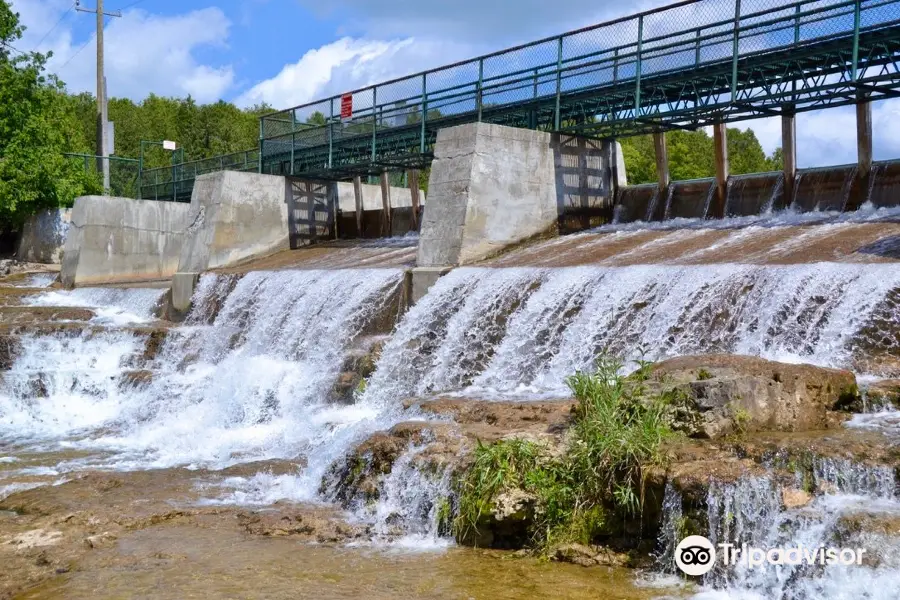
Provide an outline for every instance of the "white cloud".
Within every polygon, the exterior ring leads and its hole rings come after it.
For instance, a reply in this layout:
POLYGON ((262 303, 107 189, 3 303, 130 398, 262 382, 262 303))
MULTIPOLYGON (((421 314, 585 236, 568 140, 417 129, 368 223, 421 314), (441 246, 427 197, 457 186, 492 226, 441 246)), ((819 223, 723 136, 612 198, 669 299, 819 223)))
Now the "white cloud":
MULTIPOLYGON (((347 37, 307 52, 295 63, 286 65, 276 76, 260 82, 239 96, 236 101, 241 107, 264 102, 279 108, 286 108, 406 75, 453 61, 466 55, 467 47, 453 44, 414 39, 380 40, 355 39, 347 37)), ((409 95, 415 95, 419 90, 411 89, 409 95)))
MULTIPOLYGON (((190 94, 203 103, 218 100, 233 86, 235 77, 232 65, 202 65, 194 55, 198 49, 226 47, 231 23, 219 8, 207 8, 173 16, 159 16, 140 10, 128 10, 121 18, 111 19, 105 28, 106 62, 105 68, 109 95, 140 100, 149 94, 183 96, 190 94)), ((54 52, 47 69, 58 74, 71 91, 96 91, 95 37, 74 39, 72 28, 77 17, 67 13, 61 25, 38 46, 41 39, 72 4, 66 0, 14 0, 13 5, 28 29, 21 43, 25 49, 54 52)))

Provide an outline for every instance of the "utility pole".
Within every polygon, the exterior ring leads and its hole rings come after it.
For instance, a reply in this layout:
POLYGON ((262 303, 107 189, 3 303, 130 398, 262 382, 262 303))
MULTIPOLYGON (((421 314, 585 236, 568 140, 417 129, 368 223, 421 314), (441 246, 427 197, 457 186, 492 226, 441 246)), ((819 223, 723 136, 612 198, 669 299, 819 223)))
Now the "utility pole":
POLYGON ((109 155, 108 122, 105 73, 104 68, 104 16, 121 17, 121 11, 111 12, 103 12, 103 0, 96 0, 97 4, 95 11, 80 6, 80 0, 76 0, 76 10, 80 12, 92 13, 96 14, 97 64, 97 140, 98 170, 103 174, 103 184, 104 194, 108 194, 110 187, 109 155))

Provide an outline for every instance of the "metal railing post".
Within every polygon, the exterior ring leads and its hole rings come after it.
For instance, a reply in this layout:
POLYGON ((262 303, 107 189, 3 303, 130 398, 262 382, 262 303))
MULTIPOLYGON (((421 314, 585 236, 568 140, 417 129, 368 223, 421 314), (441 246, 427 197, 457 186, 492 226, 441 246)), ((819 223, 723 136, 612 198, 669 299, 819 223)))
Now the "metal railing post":
POLYGON ((422 78, 422 115, 420 135, 420 154, 425 154, 426 141, 425 140, 426 132, 427 110, 427 73, 423 73, 422 78))
POLYGON ((296 133, 295 135, 296 127, 296 111, 292 109, 291 112, 291 124, 292 128, 291 133, 291 150, 290 157, 291 155, 290 175, 293 176, 294 175, 295 153, 296 133))
POLYGON ((619 50, 617 47, 614 51, 614 57, 613 78, 613 82, 615 85, 618 81, 619 67, 619 50))
POLYGON ((854 30, 853 45, 852 66, 851 81, 857 82, 858 77, 859 46, 861 10, 861 0, 856 0, 854 7, 854 30))
POLYGON ((264 144, 264 125, 265 117, 260 117, 259 144, 258 169, 259 174, 263 174, 263 166, 264 144))
POLYGON ((482 122, 483 106, 483 86, 484 64, 483 58, 479 60, 479 69, 476 100, 477 104, 477 121, 482 122))
POLYGON ((635 111, 634 118, 637 119, 640 115, 641 93, 642 56, 643 30, 643 15, 640 15, 638 21, 638 32, 639 34, 637 46, 636 65, 636 77, 635 100, 635 111))
POLYGON ((378 120, 376 109, 377 107, 377 87, 373 87, 373 99, 372 103, 373 123, 372 133, 371 152, 371 160, 373 164, 376 159, 377 136, 378 120))
POLYGON ((798 45, 800 40, 800 24, 801 6, 797 5, 795 11, 794 42, 794 46, 798 45))
POLYGON ((563 38, 561 35, 558 39, 557 66, 556 71, 556 89, 555 106, 554 129, 558 131, 561 125, 561 74, 563 54, 563 38))
POLYGON ((328 143, 329 147, 328 154, 328 168, 331 169, 333 162, 333 128, 334 106, 334 98, 331 98, 329 102, 330 106, 330 114, 328 122, 328 143))
POLYGON ((735 7, 734 33, 733 46, 732 72, 731 93, 731 102, 735 102, 735 97, 737 90, 738 67, 739 47, 740 13, 741 9, 741 0, 736 0, 735 7))
POLYGON ((696 34, 695 55, 695 66, 700 65, 701 53, 701 33, 702 31, 699 27, 696 34))

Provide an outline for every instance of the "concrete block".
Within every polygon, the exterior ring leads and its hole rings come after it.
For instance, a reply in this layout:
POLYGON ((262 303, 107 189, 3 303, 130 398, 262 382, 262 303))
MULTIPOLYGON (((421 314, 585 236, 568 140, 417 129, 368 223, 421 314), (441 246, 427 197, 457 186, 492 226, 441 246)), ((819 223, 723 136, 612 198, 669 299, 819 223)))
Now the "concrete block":
POLYGON ((412 278, 410 299, 412 304, 414 304, 427 294, 428 290, 436 283, 438 279, 452 270, 450 267, 417 267, 412 269, 411 276, 412 278))
POLYGON ((60 276, 62 284, 67 287, 92 284, 166 279, 176 272, 190 208, 184 204, 99 196, 87 196, 76 199, 71 215, 71 222, 66 238, 60 276))
POLYGON ((285 177, 228 171, 205 174, 197 178, 193 192, 184 244, 178 265, 177 272, 200 272, 210 269, 229 266, 253 258, 267 255, 289 247, 288 212, 286 197, 286 182, 285 177))
POLYGON ((484 123, 472 123, 438 131, 429 185, 430 203, 423 215, 417 263, 419 267, 439 267, 469 264, 479 261, 505 248, 557 226, 569 210, 586 216, 612 215, 618 158, 622 154, 617 145, 569 135, 561 135, 484 123))
POLYGON ((16 258, 21 261, 51 264, 61 264, 63 250, 71 219, 72 209, 51 209, 33 215, 24 223, 17 247, 16 258))
POLYGON ((192 297, 201 273, 185 272, 174 273, 172 280, 172 307, 180 313, 187 313, 191 307, 192 297))

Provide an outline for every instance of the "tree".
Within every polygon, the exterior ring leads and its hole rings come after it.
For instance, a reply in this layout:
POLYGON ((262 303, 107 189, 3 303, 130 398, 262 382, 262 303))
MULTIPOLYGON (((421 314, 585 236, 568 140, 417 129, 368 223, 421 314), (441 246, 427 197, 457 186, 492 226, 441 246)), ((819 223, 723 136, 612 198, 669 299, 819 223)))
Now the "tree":
POLYGON ((64 157, 63 152, 85 152, 87 144, 76 113, 71 110, 72 102, 65 96, 63 85, 54 77, 43 74, 48 56, 37 53, 14 54, 13 47, 22 35, 18 14, 13 12, 7 0, 0 0, 0 228, 16 228, 26 217, 39 210, 67 205, 78 195, 97 191, 97 179, 84 171, 79 164, 64 157))

